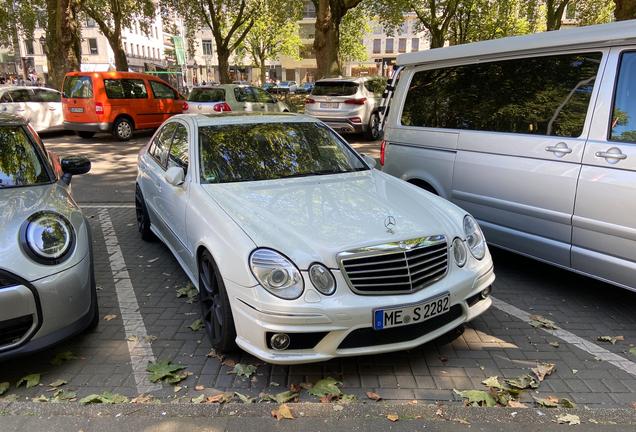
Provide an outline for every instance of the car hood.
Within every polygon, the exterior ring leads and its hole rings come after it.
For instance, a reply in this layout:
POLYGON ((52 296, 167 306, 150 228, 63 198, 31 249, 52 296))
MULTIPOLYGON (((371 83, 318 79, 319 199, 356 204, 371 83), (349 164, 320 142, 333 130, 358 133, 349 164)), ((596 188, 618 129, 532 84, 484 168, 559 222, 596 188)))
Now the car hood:
POLYGON ((312 262, 323 262, 331 268, 337 268, 336 256, 339 252, 392 242, 442 234, 447 236, 449 243, 455 235, 460 235, 461 222, 465 212, 452 204, 407 183, 376 170, 362 172, 267 181, 201 185, 204 189, 234 220, 259 247, 266 247, 278 250, 290 258, 302 269, 306 269, 312 262), (396 223, 391 232, 384 224, 392 217, 396 223))
POLYGON ((87 251, 85 222, 80 210, 71 201, 66 188, 61 186, 57 183, 26 187, 6 188, 0 189, 0 267, 17 275, 29 281, 33 281, 58 272, 74 265, 86 256, 87 251), (64 263, 57 265, 42 265, 34 262, 26 256, 20 243, 20 230, 24 222, 33 214, 40 211, 51 211, 61 214, 69 220, 75 229, 76 237, 82 241, 75 241, 76 253, 64 263))

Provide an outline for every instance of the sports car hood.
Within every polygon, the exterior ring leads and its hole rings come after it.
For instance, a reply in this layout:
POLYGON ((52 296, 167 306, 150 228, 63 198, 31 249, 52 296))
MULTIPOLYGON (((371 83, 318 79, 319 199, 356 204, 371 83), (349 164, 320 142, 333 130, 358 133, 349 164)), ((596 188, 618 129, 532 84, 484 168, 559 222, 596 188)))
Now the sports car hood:
POLYGON ((302 269, 307 269, 312 262, 322 262, 332 268, 337 268, 336 255, 340 252, 375 245, 435 235, 446 235, 450 244, 453 237, 460 234, 460 227, 465 212, 448 202, 377 170, 371 170, 362 172, 266 181, 203 185, 204 190, 225 210, 258 246, 278 250, 290 258, 302 269))

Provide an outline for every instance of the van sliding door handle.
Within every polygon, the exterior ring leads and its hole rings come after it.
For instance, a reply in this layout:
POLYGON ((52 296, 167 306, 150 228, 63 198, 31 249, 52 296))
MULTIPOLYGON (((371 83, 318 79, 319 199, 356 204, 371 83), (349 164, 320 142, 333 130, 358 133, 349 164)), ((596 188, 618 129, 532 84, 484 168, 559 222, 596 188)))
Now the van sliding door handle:
POLYGON ((601 158, 607 158, 623 160, 627 158, 627 155, 621 153, 601 152, 597 152, 596 151, 595 156, 601 158))
POLYGON ((549 146, 548 145, 545 149, 546 151, 565 154, 570 154, 572 151, 573 150, 567 147, 549 146))

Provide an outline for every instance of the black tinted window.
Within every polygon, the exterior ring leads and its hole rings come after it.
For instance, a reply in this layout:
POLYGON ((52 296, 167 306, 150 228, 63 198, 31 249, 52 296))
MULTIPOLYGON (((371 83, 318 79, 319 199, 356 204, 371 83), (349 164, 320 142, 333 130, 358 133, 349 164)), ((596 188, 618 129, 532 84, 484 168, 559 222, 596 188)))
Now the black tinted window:
POLYGON ((68 98, 75 98, 79 99, 84 98, 93 98, 93 91, 92 78, 89 76, 67 76, 64 81, 63 88, 63 97, 68 98))
POLYGON ((51 90, 45 89, 35 88, 37 89, 34 89, 35 94, 39 96, 44 102, 61 102, 61 95, 59 92, 51 90))
POLYGON ((225 102, 225 90, 221 89, 193 89, 191 93, 188 95, 187 100, 197 102, 225 102))
POLYGON ((169 86, 165 84, 155 81, 150 80, 150 84, 155 98, 158 99, 178 99, 177 92, 169 86))
POLYGON ((23 89, 20 90, 14 90, 9 92, 9 95, 13 102, 30 102, 38 100, 35 97, 29 90, 23 89))
POLYGON ((316 82, 311 94, 317 96, 350 96, 356 94, 358 90, 358 84, 349 82, 316 82))
POLYGON ((201 177, 202 183, 220 183, 246 181, 268 180, 289 177, 348 172, 367 169, 355 153, 340 141, 329 128, 316 123, 266 123, 262 124, 236 124, 199 127, 199 138, 201 177))
POLYGON ((613 116, 611 126, 610 140, 636 142, 636 52, 630 52, 622 55, 613 109, 613 116))
POLYGON ((256 102, 256 100, 254 96, 248 87, 238 87, 234 89, 234 95, 237 102, 256 102))
POLYGON ((147 91, 143 79, 104 79, 104 85, 108 99, 144 99, 148 98, 147 91))
POLYGON ((386 86, 386 81, 382 79, 373 79, 366 81, 364 84, 367 90, 379 96, 381 96, 386 86))
POLYGON ((418 72, 414 74, 406 98, 401 120, 403 125, 491 131, 570 137, 577 137, 581 134, 600 61, 603 56, 600 52, 580 55, 566 55, 495 62, 418 72))
POLYGON ((29 139, 22 127, 18 126, 4 126, 0 128, 0 188, 15 186, 19 186, 32 185, 51 182, 51 180, 44 164, 41 160, 37 149, 29 139))

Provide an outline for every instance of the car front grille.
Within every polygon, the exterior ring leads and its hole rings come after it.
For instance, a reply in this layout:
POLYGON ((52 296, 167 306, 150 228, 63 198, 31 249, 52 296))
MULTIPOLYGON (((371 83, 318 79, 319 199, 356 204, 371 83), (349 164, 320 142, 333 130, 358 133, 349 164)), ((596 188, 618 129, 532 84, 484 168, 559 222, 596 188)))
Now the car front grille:
POLYGON ((446 237, 442 235, 428 237, 374 246, 340 253, 337 258, 342 272, 349 286, 355 293, 363 295, 394 294, 403 294, 415 292, 441 279, 446 275, 448 268, 448 248, 446 237))
POLYGON ((33 315, 26 315, 20 317, 3 321, 0 321, 0 346, 7 345, 17 342, 26 335, 33 325, 33 315))
POLYGON ((338 349, 348 349, 391 344, 403 342, 411 341, 434 331, 448 324, 462 316, 462 307, 458 304, 452 305, 449 311, 443 314, 427 320, 420 323, 380 330, 375 330, 369 327, 355 330, 348 334, 346 338, 340 343, 338 349))

